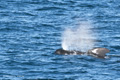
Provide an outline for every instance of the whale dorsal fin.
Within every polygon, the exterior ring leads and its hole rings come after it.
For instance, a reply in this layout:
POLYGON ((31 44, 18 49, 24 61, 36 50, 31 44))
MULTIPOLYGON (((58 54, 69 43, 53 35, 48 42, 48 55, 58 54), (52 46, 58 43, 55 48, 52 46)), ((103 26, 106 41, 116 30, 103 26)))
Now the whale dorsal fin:
POLYGON ((98 57, 104 58, 106 53, 107 53, 111 52, 106 48, 95 48, 91 50, 92 53, 90 54, 96 55, 98 57))

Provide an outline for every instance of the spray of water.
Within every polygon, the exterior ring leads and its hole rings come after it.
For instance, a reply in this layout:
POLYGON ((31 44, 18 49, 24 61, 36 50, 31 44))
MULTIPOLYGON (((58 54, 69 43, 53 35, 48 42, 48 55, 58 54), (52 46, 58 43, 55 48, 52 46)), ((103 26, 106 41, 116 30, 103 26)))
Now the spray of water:
POLYGON ((94 41, 93 40, 94 36, 93 38, 93 33, 91 29, 91 27, 92 27, 90 22, 81 22, 79 26, 76 28, 75 29, 71 28, 67 29, 69 28, 65 29, 65 30, 62 35, 62 48, 65 50, 72 50, 83 51, 87 51, 88 49, 92 49, 94 46, 94 41))

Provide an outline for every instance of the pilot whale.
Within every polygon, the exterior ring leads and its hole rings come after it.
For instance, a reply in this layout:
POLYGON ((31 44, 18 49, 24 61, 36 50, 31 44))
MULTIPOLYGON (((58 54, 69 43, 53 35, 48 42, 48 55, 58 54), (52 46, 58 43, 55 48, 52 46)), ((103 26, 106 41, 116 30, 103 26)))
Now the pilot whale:
POLYGON ((94 48, 87 51, 88 52, 75 51, 74 50, 72 51, 60 49, 58 49, 54 52, 57 54, 66 55, 80 55, 85 54, 99 58, 105 58, 106 57, 106 53, 109 53, 111 51, 106 48, 94 48))

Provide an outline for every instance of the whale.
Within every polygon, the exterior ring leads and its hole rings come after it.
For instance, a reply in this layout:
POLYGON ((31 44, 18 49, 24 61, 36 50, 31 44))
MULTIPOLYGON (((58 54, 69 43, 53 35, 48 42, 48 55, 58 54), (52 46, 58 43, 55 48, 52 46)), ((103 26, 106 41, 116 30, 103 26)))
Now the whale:
POLYGON ((55 51, 55 54, 64 55, 80 55, 85 54, 99 58, 105 58, 106 57, 106 53, 109 53, 111 51, 109 49, 105 48, 92 48, 94 49, 89 49, 89 50, 85 52, 73 50, 73 51, 70 50, 58 49, 55 51))

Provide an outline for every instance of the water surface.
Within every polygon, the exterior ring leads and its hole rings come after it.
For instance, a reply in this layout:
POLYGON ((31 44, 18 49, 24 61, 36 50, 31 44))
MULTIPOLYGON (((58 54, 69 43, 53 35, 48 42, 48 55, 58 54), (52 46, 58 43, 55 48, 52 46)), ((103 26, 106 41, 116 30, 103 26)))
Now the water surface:
POLYGON ((103 0, 99 1, 95 0, 0 0, 0 79, 21 80, 38 80, 42 79, 47 80, 47 79, 52 80, 104 80, 120 80, 120 53, 119 55, 120 49, 120 7, 119 0, 103 0), (56 49, 61 48, 61 36, 65 28, 73 28, 77 26, 80 21, 92 21, 92 32, 96 34, 95 47, 104 47, 109 48, 111 52, 107 55, 112 58, 106 59, 98 59, 90 56, 82 55, 83 56, 77 55, 55 55, 54 52, 56 49))

